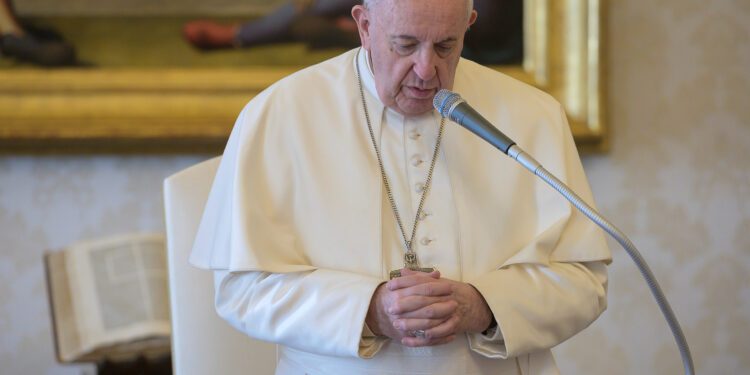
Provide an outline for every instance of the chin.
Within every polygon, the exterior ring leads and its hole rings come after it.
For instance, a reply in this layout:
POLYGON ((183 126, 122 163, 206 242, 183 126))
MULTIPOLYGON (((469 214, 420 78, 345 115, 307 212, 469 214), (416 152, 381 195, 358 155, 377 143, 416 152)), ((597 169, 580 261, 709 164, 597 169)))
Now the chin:
POLYGON ((420 116, 430 112, 433 110, 432 103, 432 98, 428 99, 420 100, 410 100, 409 103, 403 103, 403 105, 399 105, 400 112, 407 116, 420 116))

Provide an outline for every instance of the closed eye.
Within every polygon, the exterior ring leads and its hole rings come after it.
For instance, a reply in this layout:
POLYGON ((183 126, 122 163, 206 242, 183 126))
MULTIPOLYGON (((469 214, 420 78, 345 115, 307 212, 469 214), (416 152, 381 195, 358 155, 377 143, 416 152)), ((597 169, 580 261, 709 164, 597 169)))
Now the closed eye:
POLYGON ((414 43, 394 43, 394 48, 397 53, 401 55, 408 55, 414 52, 418 44, 414 43))
POLYGON ((439 56, 444 57, 445 57, 450 54, 454 47, 454 44, 441 44, 443 43, 435 45, 435 49, 439 56))

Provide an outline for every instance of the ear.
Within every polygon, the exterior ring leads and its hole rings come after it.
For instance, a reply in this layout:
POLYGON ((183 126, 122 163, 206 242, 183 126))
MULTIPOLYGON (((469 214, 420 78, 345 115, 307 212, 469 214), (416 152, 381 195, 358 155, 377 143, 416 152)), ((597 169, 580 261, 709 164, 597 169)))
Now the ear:
POLYGON ((370 13, 368 9, 361 5, 357 5, 352 8, 352 16, 357 24, 362 46, 365 50, 370 51, 371 44, 370 41, 370 28, 372 24, 370 18, 370 13))
POLYGON ((470 16, 470 18, 468 24, 469 27, 475 23, 477 19, 478 15, 477 11, 475 10, 473 10, 470 16))

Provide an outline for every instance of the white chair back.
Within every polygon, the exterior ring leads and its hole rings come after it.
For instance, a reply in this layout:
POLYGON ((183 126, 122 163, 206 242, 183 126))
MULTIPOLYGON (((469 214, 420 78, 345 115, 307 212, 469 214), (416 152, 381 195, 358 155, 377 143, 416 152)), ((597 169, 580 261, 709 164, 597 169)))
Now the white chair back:
POLYGON ((221 158, 215 157, 174 174, 164 181, 164 196, 171 312, 173 373, 178 375, 249 374, 272 375, 275 371, 277 359, 276 345, 253 339, 236 330, 218 316, 214 308, 213 272, 194 268, 188 264, 188 259, 213 180, 221 158))

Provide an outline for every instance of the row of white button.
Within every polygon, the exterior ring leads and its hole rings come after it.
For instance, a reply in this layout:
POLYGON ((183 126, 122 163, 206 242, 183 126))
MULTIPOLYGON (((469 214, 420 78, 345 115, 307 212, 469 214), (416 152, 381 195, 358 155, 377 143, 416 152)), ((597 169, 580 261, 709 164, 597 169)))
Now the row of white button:
MULTIPOLYGON (((415 167, 420 167, 424 162, 424 158, 421 154, 417 154, 411 157, 411 165, 415 167)), ((417 140, 421 135, 420 133, 415 130, 410 130, 408 133, 408 137, 413 140, 417 140)), ((420 245, 427 246, 436 239, 428 237, 423 237, 420 241, 420 245)), ((415 191, 420 194, 424 191, 425 186, 424 183, 417 183, 415 186, 415 191)), ((424 209, 423 209, 419 216, 419 220, 425 220, 431 213, 424 209)))

